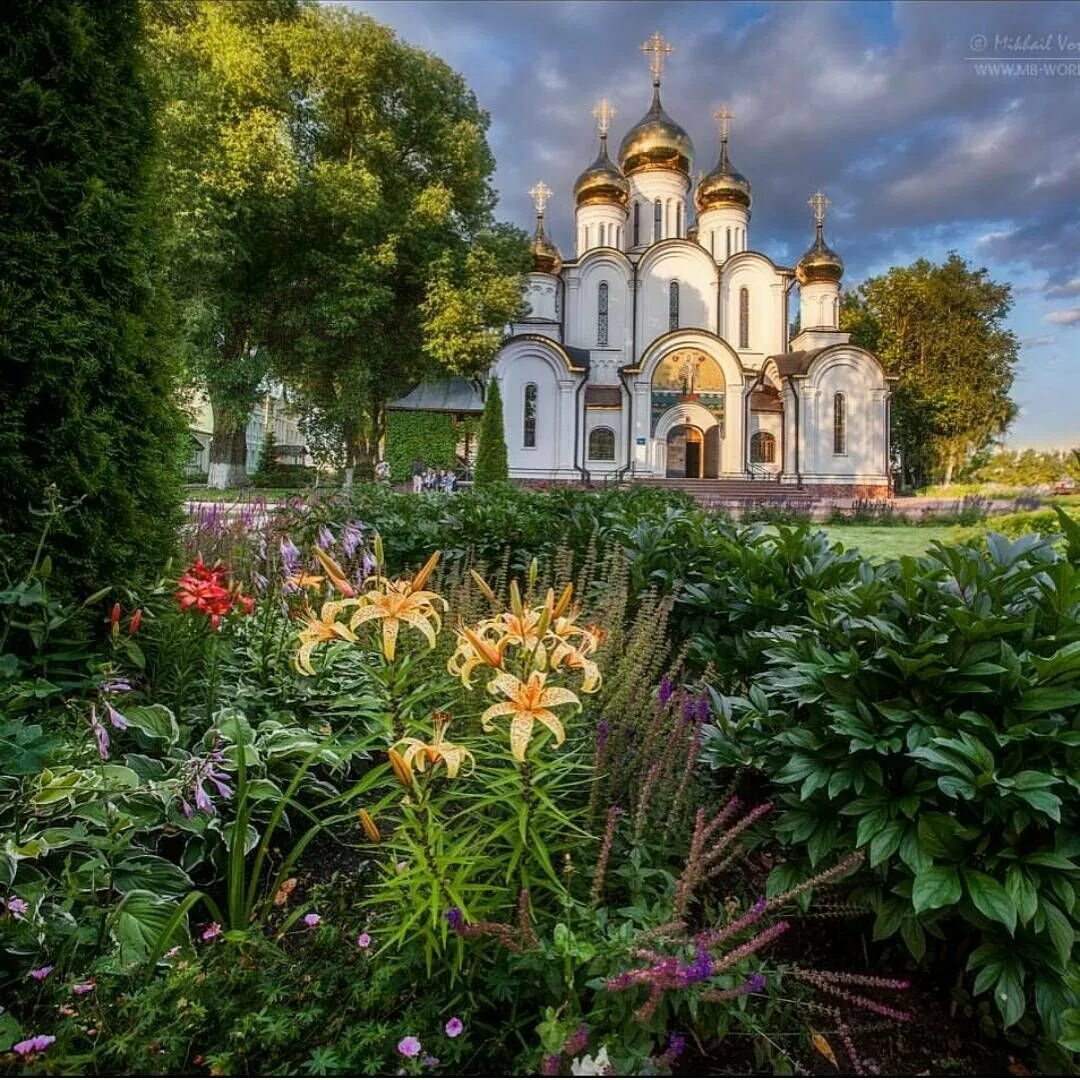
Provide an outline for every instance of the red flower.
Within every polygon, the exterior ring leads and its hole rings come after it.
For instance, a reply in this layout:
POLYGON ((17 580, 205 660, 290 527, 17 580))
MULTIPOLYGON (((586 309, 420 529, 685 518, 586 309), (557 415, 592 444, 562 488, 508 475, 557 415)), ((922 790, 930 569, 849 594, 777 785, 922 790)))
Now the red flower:
POLYGON ((142 617, 142 612, 141 608, 135 611, 130 619, 128 632, 130 636, 134 636, 138 631, 141 625, 142 617))
POLYGON ((254 598, 242 595, 239 585, 234 584, 231 588, 225 585, 225 580, 231 571, 219 562, 210 567, 206 566, 200 555, 179 579, 176 599, 183 612, 193 608, 202 613, 209 615, 212 629, 217 629, 223 616, 229 614, 235 603, 239 603, 246 614, 250 614, 254 606, 254 598))
POLYGON ((119 602, 115 602, 111 610, 109 620, 111 624, 111 631, 114 637, 119 634, 119 626, 121 615, 121 606, 119 602))

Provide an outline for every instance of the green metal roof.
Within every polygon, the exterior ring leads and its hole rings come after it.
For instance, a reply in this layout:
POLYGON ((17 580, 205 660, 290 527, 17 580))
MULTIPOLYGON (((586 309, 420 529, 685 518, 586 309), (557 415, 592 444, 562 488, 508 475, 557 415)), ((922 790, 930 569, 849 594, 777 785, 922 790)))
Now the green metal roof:
POLYGON ((455 413, 482 413, 484 405, 477 384, 463 376, 420 383, 408 394, 387 406, 388 410, 425 411, 455 413))

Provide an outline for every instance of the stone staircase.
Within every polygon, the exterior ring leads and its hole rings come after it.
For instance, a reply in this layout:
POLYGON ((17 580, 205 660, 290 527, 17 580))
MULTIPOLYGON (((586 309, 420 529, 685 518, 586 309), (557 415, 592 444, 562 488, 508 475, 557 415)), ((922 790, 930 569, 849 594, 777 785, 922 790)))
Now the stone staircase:
POLYGON ((811 512, 849 500, 823 499, 809 490, 800 490, 794 486, 761 479, 745 479, 635 478, 630 483, 687 492, 702 506, 736 510, 748 504, 772 504, 811 512))

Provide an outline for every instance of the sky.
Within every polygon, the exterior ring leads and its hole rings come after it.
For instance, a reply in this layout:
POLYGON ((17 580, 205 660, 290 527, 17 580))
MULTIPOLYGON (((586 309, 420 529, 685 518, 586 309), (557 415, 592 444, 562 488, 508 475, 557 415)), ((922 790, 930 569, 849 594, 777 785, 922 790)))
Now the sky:
POLYGON ((594 104, 606 96, 618 111, 612 125, 612 146, 648 109, 652 84, 640 45, 657 28, 673 46, 661 90, 666 110, 693 136, 696 172, 710 170, 719 152, 713 112, 724 102, 735 112, 730 139, 731 160, 754 187, 750 246, 790 266, 813 240, 808 195, 822 188, 832 201, 825 233, 846 262, 845 286, 921 257, 939 261, 951 250, 1013 285, 1015 304, 1007 323, 1022 343, 1014 396, 1020 410, 1006 440, 1010 446, 1050 448, 1080 445, 1080 5, 1074 2, 770 3, 689 2, 345 0, 392 27, 408 42, 435 53, 463 75, 492 119, 488 138, 497 161, 498 216, 530 230, 534 217, 528 190, 540 178, 554 190, 546 222, 565 255, 572 251, 572 182, 596 155, 594 104))

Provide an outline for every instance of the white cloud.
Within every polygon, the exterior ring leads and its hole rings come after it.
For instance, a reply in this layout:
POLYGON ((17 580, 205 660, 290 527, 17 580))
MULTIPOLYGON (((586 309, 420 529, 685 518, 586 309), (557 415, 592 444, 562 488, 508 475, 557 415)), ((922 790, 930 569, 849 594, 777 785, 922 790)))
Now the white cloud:
POLYGON ((1080 307, 1075 307, 1050 312, 1044 316, 1044 321, 1051 324, 1070 326, 1080 325, 1080 307))

